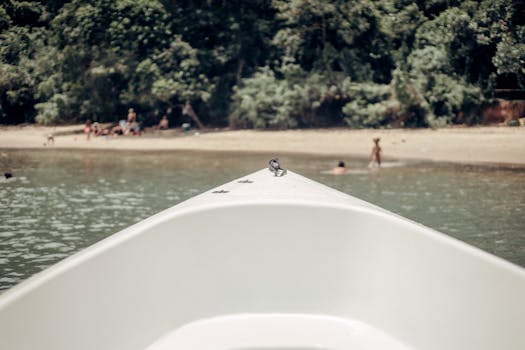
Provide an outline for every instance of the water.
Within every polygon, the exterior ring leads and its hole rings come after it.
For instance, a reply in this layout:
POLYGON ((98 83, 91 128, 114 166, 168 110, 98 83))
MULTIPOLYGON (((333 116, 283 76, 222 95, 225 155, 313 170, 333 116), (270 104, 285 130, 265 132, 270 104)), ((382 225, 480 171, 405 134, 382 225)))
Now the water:
MULTIPOLYGON (((184 200, 221 184, 264 167, 273 154, 252 154, 177 152, 71 151, 45 150, 23 151, 0 150, 0 171, 12 171, 16 178, 10 181, 0 180, 0 291, 6 289, 62 259, 130 225, 184 200)), ((337 158, 296 155, 285 155, 280 157, 283 166, 303 175, 417 221, 525 267, 525 167, 464 166, 438 163, 412 163, 390 162, 378 171, 367 169, 365 160, 345 159, 351 170, 347 175, 334 176, 325 171, 336 165, 337 158)))

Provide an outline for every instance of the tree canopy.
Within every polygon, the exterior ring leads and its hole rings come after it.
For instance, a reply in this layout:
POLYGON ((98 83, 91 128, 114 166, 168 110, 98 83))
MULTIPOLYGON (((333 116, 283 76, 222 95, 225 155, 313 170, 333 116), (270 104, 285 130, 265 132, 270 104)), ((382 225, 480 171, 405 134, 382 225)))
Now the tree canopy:
POLYGON ((54 124, 86 121, 114 122, 123 118, 129 106, 135 108, 143 125, 155 124, 165 114, 175 123, 184 121, 183 109, 189 105, 206 125, 257 128, 287 128, 349 125, 353 127, 432 126, 460 123, 474 124, 480 122, 480 110, 493 101, 496 88, 525 89, 525 2, 518 0, 417 0, 187 0, 7 0, 0 5, 0 124, 31 122, 54 124))

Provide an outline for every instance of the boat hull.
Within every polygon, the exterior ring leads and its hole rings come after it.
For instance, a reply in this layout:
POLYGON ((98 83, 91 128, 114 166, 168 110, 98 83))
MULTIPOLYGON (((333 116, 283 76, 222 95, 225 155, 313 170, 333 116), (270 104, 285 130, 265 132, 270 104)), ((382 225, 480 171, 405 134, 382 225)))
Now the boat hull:
POLYGON ((279 181, 288 191, 292 191, 285 181, 295 184, 296 195, 252 194, 261 192, 248 186, 249 190, 239 190, 239 182, 213 190, 191 202, 170 209, 129 228, 62 262, 9 291, 0 298, 0 338, 4 349, 142 349, 157 343, 161 337, 196 321, 232 315, 305 315, 340 318, 362 323, 385 334, 402 348, 431 349, 525 349, 525 274, 523 269, 420 225, 304 179, 290 172, 288 180, 274 179, 270 174, 259 172, 249 177, 267 189, 267 181, 279 181), (308 185, 320 191, 319 197, 306 190, 308 185))

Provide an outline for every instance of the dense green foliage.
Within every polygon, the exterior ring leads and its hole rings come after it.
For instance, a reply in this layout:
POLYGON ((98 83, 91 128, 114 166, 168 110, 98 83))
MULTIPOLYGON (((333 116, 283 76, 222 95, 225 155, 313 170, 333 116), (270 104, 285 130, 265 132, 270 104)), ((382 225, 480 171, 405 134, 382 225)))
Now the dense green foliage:
POLYGON ((417 0, 202 0, 48 0, 32 1, 6 0, 0 6, 0 124, 35 122, 43 124, 85 121, 116 121, 124 117, 129 106, 135 108, 143 125, 154 124, 165 114, 176 124, 186 120, 181 108, 189 103, 205 125, 257 128, 282 128, 348 125, 353 127, 426 126, 480 122, 480 109, 493 100, 495 88, 525 88, 525 4, 519 0, 417 0))

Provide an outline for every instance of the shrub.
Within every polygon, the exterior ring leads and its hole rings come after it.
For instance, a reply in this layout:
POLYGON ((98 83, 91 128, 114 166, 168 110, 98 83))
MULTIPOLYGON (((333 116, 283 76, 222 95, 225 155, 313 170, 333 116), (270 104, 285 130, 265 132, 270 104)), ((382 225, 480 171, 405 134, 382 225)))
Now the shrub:
POLYGON ((35 117, 35 121, 40 124, 45 125, 50 125, 57 124, 66 120, 68 107, 68 100, 66 96, 61 94, 55 94, 49 101, 41 103, 36 104, 35 107, 37 111, 37 116, 35 117))
POLYGON ((371 127, 376 128, 386 126, 396 120, 400 107, 398 101, 392 98, 392 87, 388 85, 368 83, 363 83, 357 84, 345 84, 345 92, 351 101, 344 106, 342 111, 346 117, 345 121, 349 126, 358 128, 363 127, 371 127))
POLYGON ((357 100, 346 104, 343 108, 343 113, 348 116, 345 120, 349 126, 358 128, 363 127, 368 127, 377 128, 390 125, 397 119, 399 110, 400 110, 399 102, 395 100, 387 100, 376 103, 363 104, 362 101, 357 100))
POLYGON ((230 117, 230 125, 234 127, 263 129, 264 128, 278 129, 293 128, 298 126, 298 121, 305 108, 308 104, 308 97, 304 88, 296 84, 292 84, 285 80, 281 79, 277 79, 273 71, 268 67, 264 67, 250 78, 244 79, 242 85, 234 88, 233 102, 230 117))

